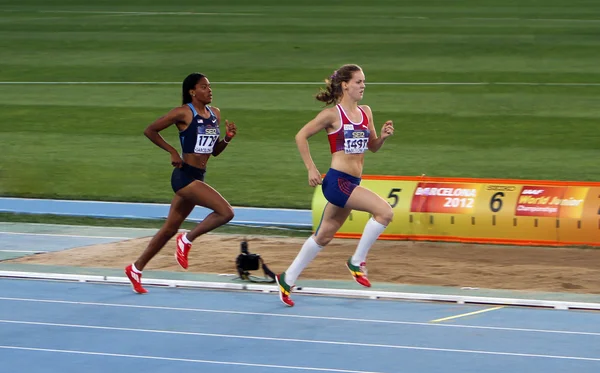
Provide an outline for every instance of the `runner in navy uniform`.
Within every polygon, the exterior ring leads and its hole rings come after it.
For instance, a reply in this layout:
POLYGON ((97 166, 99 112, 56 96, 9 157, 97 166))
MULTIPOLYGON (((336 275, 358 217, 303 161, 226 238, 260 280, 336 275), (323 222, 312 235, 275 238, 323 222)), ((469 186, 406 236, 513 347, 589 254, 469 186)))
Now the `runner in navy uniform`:
POLYGON ((147 127, 144 133, 153 143, 171 154, 171 163, 174 168, 171 179, 172 188, 175 193, 166 222, 152 239, 145 250, 135 262, 124 269, 136 293, 147 293, 141 284, 142 271, 147 264, 177 232, 183 222, 196 206, 202 206, 214 210, 204 220, 188 233, 180 233, 177 238, 176 260, 182 268, 188 269, 188 257, 192 241, 201 235, 229 222, 235 216, 232 207, 216 190, 203 181, 209 156, 218 156, 237 133, 236 123, 225 120, 225 136, 221 139, 221 116, 219 108, 208 106, 212 101, 212 91, 209 80, 201 73, 193 73, 186 77, 182 85, 182 106, 173 109, 147 127), (171 126, 173 123, 178 127, 182 150, 182 155, 162 138, 159 132, 171 126))
POLYGON ((381 138, 377 136, 370 107, 366 105, 357 105, 363 96, 365 85, 365 75, 358 65, 344 65, 327 80, 327 88, 316 96, 317 100, 336 106, 323 110, 298 132, 295 139, 300 153, 308 172, 308 182, 311 187, 321 184, 323 193, 328 202, 324 208, 320 224, 314 235, 307 239, 294 261, 286 271, 276 276, 280 297, 283 303, 290 307, 294 305, 290 295, 296 281, 302 271, 331 240, 353 210, 366 211, 372 215, 366 225, 354 255, 347 260, 346 265, 356 282, 365 287, 371 286, 366 273, 366 257, 370 248, 393 218, 393 211, 389 203, 373 192, 360 186, 364 160, 364 153, 367 149, 373 152, 378 151, 386 139, 394 133, 393 121, 387 121, 381 128, 381 138), (322 130, 327 131, 332 157, 331 166, 324 179, 312 160, 307 139, 322 130))

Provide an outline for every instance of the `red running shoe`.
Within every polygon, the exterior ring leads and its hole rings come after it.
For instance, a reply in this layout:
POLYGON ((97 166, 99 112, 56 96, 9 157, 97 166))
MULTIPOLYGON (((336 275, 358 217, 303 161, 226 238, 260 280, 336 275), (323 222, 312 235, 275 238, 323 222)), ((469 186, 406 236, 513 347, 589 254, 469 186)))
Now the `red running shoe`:
POLYGON ((140 294, 148 293, 146 289, 142 287, 141 282, 141 280, 142 274, 134 271, 131 264, 125 268, 125 273, 128 278, 130 281, 134 292, 140 294))
POLYGON ((185 233, 181 233, 177 236, 176 243, 177 241, 176 255, 176 259, 180 266, 184 269, 188 269, 188 254, 191 249, 192 245, 184 243, 182 239, 185 233))
POLYGON ((351 273, 355 281, 359 284, 365 287, 372 287, 367 277, 366 262, 362 262, 359 266, 352 265, 350 257, 346 263, 347 267, 351 273))
POLYGON ((293 307, 295 303, 290 297, 292 289, 292 286, 288 285, 285 281, 285 271, 282 274, 274 276, 278 285, 280 299, 285 305, 289 307, 293 307))

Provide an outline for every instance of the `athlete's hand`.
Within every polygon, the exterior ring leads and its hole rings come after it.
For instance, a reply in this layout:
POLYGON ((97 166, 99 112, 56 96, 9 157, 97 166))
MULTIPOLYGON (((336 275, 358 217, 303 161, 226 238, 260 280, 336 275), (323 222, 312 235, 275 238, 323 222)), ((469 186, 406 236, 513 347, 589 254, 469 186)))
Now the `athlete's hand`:
POLYGON ((385 122, 381 130, 381 138, 385 139, 386 138, 392 135, 393 135, 394 131, 393 122, 390 120, 389 120, 385 122))
POLYGON ((228 122, 228 120, 225 120, 226 136, 228 139, 227 141, 231 140, 235 136, 237 132, 237 128, 234 122, 228 122))
POLYGON ((176 153, 171 153, 171 164, 174 166, 172 167, 180 168, 182 167, 183 161, 179 154, 175 152, 176 153))
POLYGON ((317 168, 315 167, 316 168, 311 168, 308 173, 308 180, 309 184, 311 187, 315 187, 318 185, 322 184, 322 180, 321 175, 317 168))

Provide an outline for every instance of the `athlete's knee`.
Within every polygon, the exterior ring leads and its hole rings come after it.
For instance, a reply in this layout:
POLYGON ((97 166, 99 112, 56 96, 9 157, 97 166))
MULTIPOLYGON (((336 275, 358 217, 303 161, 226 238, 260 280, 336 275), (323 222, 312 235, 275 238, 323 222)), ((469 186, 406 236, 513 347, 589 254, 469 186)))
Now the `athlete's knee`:
POLYGON ((335 232, 331 232, 319 231, 314 237, 315 242, 319 245, 323 247, 327 245, 333 240, 335 232))
POLYGON ((162 227, 161 232, 164 236, 169 238, 169 239, 173 237, 177 234, 178 230, 178 227, 167 225, 162 227))
POLYGON ((223 210, 224 211, 219 212, 219 215, 221 215, 223 220, 226 222, 228 222, 232 220, 234 218, 235 214, 233 209, 230 205, 228 208, 223 210))
POLYGON ((323 247, 327 245, 332 241, 333 237, 333 235, 329 236, 323 236, 316 238, 315 237, 315 241, 318 245, 323 247))
POLYGON ((392 222, 394 215, 393 209, 390 207, 389 209, 385 209, 373 215, 373 218, 378 222, 383 225, 387 226, 388 225, 392 222))

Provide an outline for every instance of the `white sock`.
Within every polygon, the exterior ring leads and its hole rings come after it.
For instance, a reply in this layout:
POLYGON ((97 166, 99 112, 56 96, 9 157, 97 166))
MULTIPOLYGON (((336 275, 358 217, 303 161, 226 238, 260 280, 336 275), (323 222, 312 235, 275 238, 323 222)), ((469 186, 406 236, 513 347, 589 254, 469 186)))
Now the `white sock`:
POLYGON ((306 240, 298 254, 290 266, 285 272, 285 282, 290 286, 294 285, 296 281, 300 274, 306 267, 317 255, 321 251, 323 247, 317 244, 312 235, 306 240))
POLYGON ((182 236, 182 241, 186 244, 192 244, 192 242, 188 240, 187 235, 187 233, 182 236))
POLYGON ((373 244, 378 238, 380 234, 384 231, 386 227, 372 218, 370 218, 365 226, 364 230, 359 242, 356 250, 354 254, 351 259, 351 263, 357 266, 366 261, 366 258, 369 250, 373 244))
POLYGON ((134 263, 132 263, 132 268, 133 272, 135 272, 139 274, 143 273, 141 272, 143 271, 138 270, 134 263))

